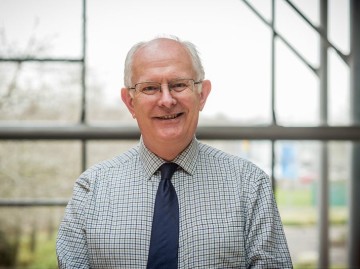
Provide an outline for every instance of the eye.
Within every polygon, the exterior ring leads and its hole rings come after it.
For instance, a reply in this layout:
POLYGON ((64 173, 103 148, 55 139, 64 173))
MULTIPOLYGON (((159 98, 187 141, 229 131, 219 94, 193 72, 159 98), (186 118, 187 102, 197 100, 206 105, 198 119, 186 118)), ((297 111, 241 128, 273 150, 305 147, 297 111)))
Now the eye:
POLYGON ((161 86, 157 84, 150 84, 146 83, 142 85, 141 86, 139 90, 141 92, 145 94, 151 95, 156 93, 156 92, 160 91, 160 88, 161 86))
POLYGON ((189 86, 187 82, 185 81, 176 81, 169 83, 169 87, 171 91, 172 90, 178 92, 185 90, 189 86))

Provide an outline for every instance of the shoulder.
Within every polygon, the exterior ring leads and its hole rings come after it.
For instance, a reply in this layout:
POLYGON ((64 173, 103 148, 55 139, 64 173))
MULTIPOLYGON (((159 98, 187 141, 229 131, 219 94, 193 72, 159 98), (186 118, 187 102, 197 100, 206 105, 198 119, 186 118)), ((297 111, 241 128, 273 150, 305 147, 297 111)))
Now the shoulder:
POLYGON ((111 171, 117 171, 125 169, 126 169, 127 166, 135 165, 134 164, 139 158, 139 148, 140 147, 136 146, 110 159, 105 160, 98 163, 92 166, 82 173, 81 177, 91 177, 95 175, 100 176, 98 175, 104 174, 111 173, 111 171))
POLYGON ((239 156, 233 155, 203 143, 199 143, 199 153, 200 161, 206 165, 211 164, 218 168, 222 168, 235 174, 241 174, 242 176, 251 175, 257 177, 267 177, 267 174, 259 167, 252 162, 239 156))
POLYGON ((112 187, 108 184, 118 184, 128 177, 129 174, 134 172, 139 159, 138 146, 137 146, 117 156, 107 160, 105 160, 94 165, 89 168, 80 175, 75 182, 73 190, 73 197, 72 201, 89 201, 98 197, 102 198, 107 196, 112 187))
POLYGON ((259 197, 268 197, 271 201, 272 191, 271 181, 267 173, 261 168, 252 162, 239 156, 233 155, 205 144, 200 144, 199 151, 200 160, 199 160, 201 173, 206 174, 208 179, 216 181, 220 180, 225 181, 231 181, 234 188, 240 194, 241 198, 246 204, 250 204, 259 197))

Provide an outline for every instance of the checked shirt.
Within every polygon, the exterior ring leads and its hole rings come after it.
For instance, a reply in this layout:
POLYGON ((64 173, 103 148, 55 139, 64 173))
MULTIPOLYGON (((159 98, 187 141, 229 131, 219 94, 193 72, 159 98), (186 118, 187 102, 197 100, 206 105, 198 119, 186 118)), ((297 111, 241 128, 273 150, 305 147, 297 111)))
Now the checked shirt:
MULTIPOLYGON (((180 214, 179 259, 178 268, 188 269, 193 268, 292 268, 288 247, 268 176, 260 169, 250 162, 239 157, 230 155, 200 142, 195 137, 190 145, 173 161, 179 165, 179 169, 173 174, 172 181, 178 195, 180 214)), ((57 241, 57 253, 60 269, 91 268, 95 269, 120 268, 132 269, 146 268, 149 248, 155 197, 160 178, 159 167, 165 162, 148 150, 141 139, 137 146, 110 160, 104 161, 88 169, 77 180, 74 187, 73 195, 66 208, 65 215, 60 225, 57 241)))

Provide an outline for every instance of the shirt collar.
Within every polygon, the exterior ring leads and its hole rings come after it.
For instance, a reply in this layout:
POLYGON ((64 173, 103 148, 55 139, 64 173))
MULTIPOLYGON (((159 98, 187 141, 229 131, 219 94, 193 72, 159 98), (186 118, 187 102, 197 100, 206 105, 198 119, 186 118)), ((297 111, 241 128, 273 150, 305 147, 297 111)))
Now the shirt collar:
MULTIPOLYGON (((177 164, 185 171, 191 175, 195 172, 196 165, 199 148, 199 144, 198 140, 194 137, 191 142, 186 149, 179 154, 173 161, 173 162, 177 164)), ((147 179, 150 179, 151 177, 159 168, 165 161, 156 155, 147 148, 144 144, 142 137, 141 136, 139 147, 139 155, 144 169, 144 173, 147 179)))

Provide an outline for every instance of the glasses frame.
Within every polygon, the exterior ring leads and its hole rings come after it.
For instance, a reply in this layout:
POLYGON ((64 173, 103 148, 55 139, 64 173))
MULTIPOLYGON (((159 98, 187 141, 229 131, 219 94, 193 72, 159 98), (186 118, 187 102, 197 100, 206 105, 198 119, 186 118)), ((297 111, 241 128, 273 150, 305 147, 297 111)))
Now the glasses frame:
POLYGON ((184 91, 188 88, 190 88, 191 87, 184 87, 184 89, 177 91, 171 88, 169 85, 178 81, 192 81, 193 85, 191 85, 192 89, 191 89, 192 91, 194 90, 194 86, 199 84, 203 82, 202 80, 196 81, 193 79, 188 79, 182 78, 180 79, 176 79, 172 80, 167 83, 163 83, 148 81, 136 83, 133 87, 128 87, 129 90, 133 90, 136 92, 142 93, 146 95, 155 95, 159 92, 162 92, 162 87, 163 85, 167 85, 169 92, 173 91, 179 93, 184 91), (159 89, 151 93, 149 92, 140 91, 136 89, 138 85, 142 84, 146 84, 147 83, 151 83, 159 86, 159 89))

